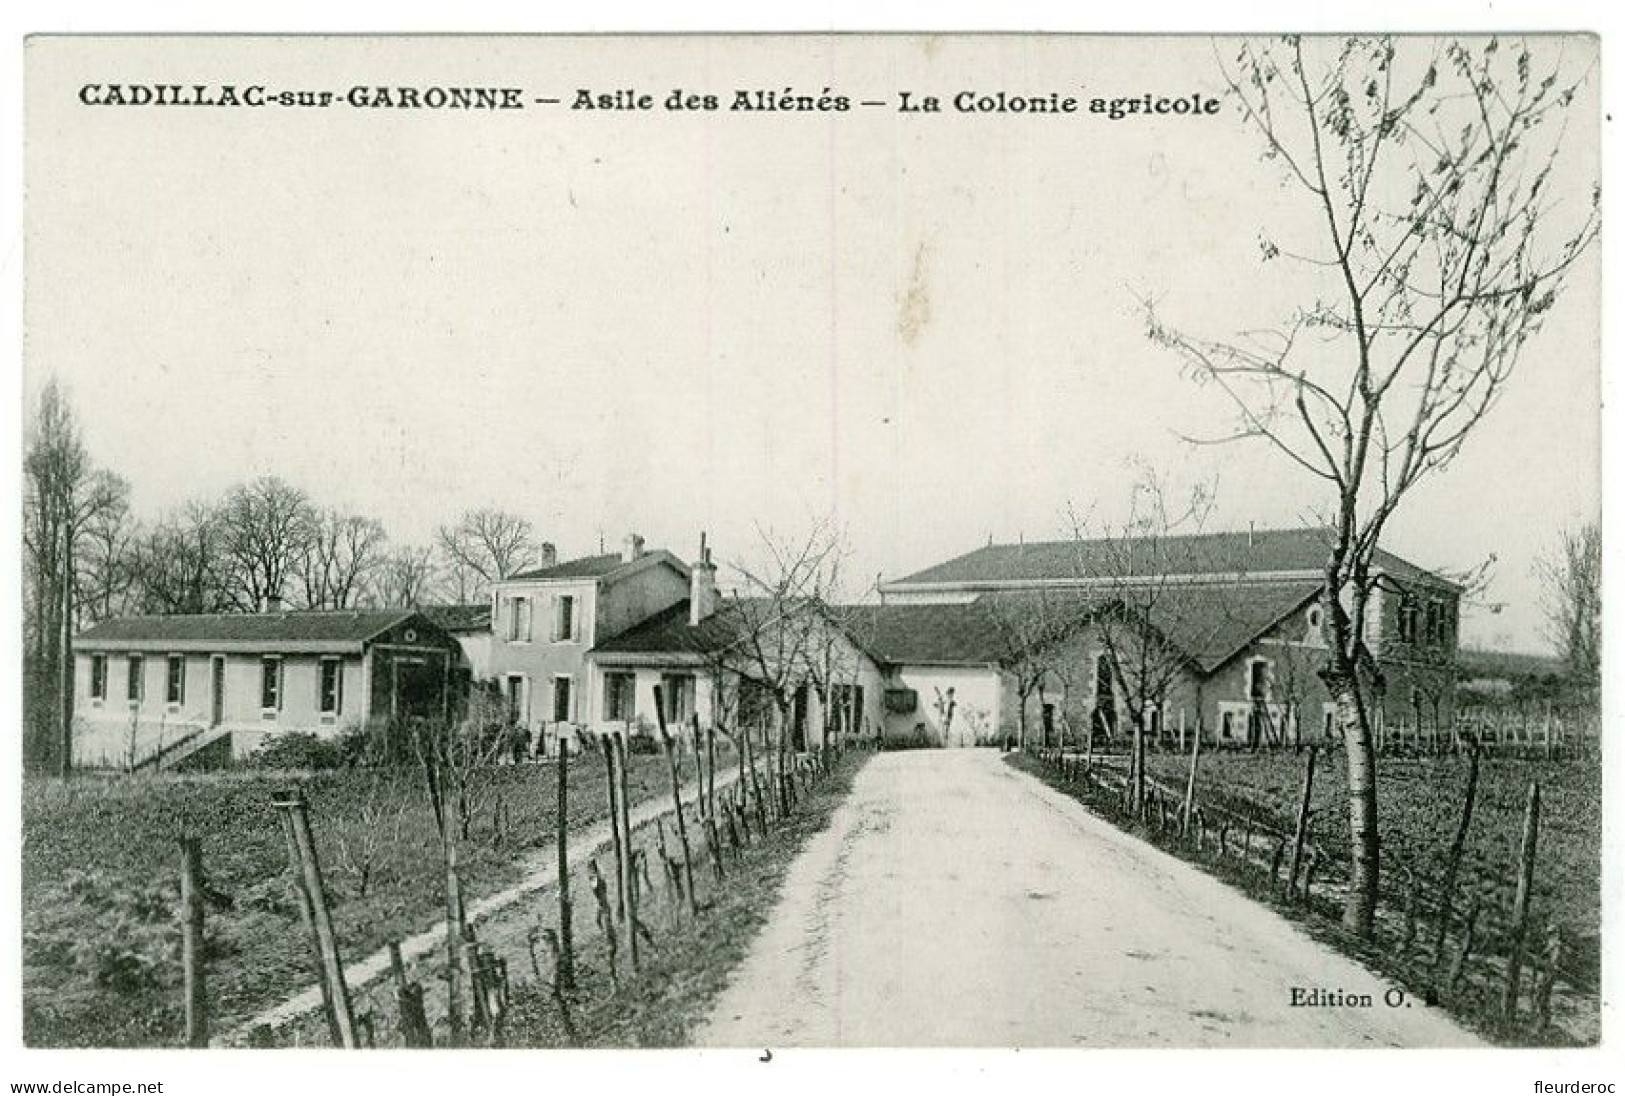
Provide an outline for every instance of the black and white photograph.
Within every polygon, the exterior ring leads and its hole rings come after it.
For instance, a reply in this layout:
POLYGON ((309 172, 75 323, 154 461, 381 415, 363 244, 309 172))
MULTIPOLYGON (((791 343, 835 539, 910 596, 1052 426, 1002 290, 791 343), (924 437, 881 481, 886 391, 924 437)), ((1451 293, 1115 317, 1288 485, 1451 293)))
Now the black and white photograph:
POLYGON ((266 1069, 298 1050, 722 1050, 763 1062, 804 1049, 1582 1051, 1605 1043, 1605 911, 1621 894, 1604 866, 1602 44, 1592 33, 1448 31, 1424 33, 1176 34, 29 35, 23 54, 19 656, 18 1039, 29 1050, 261 1050, 266 1069))

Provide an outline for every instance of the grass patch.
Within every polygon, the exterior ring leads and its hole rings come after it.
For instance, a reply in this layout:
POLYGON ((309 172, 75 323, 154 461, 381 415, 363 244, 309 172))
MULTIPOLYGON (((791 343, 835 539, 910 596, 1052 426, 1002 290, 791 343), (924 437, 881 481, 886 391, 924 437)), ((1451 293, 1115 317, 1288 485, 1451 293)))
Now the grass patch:
POLYGON ((612 982, 603 938, 593 928, 577 951, 577 992, 570 1007, 574 1035, 565 1029, 559 1008, 547 988, 532 981, 515 988, 507 1028, 507 1045, 529 1047, 674 1047, 686 1045, 776 905, 787 870, 810 838, 827 828, 832 815, 848 795, 855 776, 870 754, 848 752, 825 776, 802 795, 791 814, 745 848, 721 883, 713 881, 709 867, 696 863, 697 892, 704 906, 698 920, 685 917, 671 928, 661 907, 652 907, 645 918, 657 942, 645 952, 640 971, 627 972, 624 947, 620 957, 621 979, 612 982))
MULTIPOLYGON (((300 773, 248 772, 24 782, 22 877, 24 1039, 31 1046, 176 1046, 181 1038, 177 836, 186 832, 201 838, 206 878, 231 906, 209 910, 206 939, 211 1007, 219 1031, 311 983, 308 946, 288 888, 286 842, 271 803, 273 792, 297 786, 306 794, 342 954, 356 958, 432 925, 443 913, 442 879, 435 825, 416 769, 300 773)), ((550 844, 555 830, 555 769, 550 765, 494 766, 483 775, 463 853, 463 880, 471 899, 518 881, 529 858, 550 844)), ((569 822, 574 830, 605 818, 604 765, 591 753, 573 762, 569 822)), ((633 755, 629 779, 634 802, 670 792, 664 758, 633 755)))

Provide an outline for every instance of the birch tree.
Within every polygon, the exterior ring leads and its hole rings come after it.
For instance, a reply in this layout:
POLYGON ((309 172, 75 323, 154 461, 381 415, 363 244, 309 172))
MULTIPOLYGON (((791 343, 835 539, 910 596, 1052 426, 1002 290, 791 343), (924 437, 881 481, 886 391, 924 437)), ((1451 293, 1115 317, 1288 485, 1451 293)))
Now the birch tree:
POLYGON ((1286 195, 1259 243, 1263 262, 1291 262, 1301 297, 1273 329, 1215 338, 1180 329, 1146 304, 1148 338, 1176 354, 1193 377, 1224 394, 1236 413, 1236 429, 1221 440, 1258 439, 1323 488, 1333 518, 1324 568, 1323 629, 1328 654, 1320 673, 1335 704, 1347 756, 1352 869, 1343 922, 1355 934, 1370 935, 1378 890, 1377 776, 1370 715, 1372 562, 1387 524, 1418 484, 1447 467, 1504 391, 1514 368, 1557 304, 1569 274, 1599 232, 1598 189, 1557 185, 1570 107, 1588 73, 1574 73, 1555 42, 1290 37, 1276 42, 1219 43, 1215 54, 1231 100, 1283 177, 1286 195))

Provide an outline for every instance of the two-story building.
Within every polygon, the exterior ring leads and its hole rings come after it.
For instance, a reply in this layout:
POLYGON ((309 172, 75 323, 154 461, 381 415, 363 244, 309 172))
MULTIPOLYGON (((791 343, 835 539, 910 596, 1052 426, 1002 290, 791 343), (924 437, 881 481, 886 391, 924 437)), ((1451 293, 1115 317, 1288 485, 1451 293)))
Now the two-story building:
POLYGON ((661 613, 689 596, 690 568, 668 550, 646 550, 643 538, 635 534, 626 537, 621 551, 564 561, 544 557, 540 566, 495 583, 492 595, 488 672, 501 694, 506 720, 524 730, 544 753, 560 731, 567 734, 595 720, 586 655, 593 647, 661 613))

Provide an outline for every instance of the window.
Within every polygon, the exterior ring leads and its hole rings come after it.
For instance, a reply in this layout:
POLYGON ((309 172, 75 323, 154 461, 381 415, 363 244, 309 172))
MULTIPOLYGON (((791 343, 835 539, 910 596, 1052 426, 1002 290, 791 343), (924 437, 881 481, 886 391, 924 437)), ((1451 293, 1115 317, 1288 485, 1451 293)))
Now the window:
POLYGON ((1427 603, 1424 616, 1426 641, 1430 644, 1437 644, 1441 642, 1441 634, 1442 616, 1440 603, 1435 599, 1430 599, 1427 603))
POLYGON ((185 659, 183 655, 169 655, 167 659, 166 674, 166 704, 178 706, 183 704, 185 699, 185 659))
POLYGON ((1403 643, 1413 643, 1417 641, 1419 608, 1416 599, 1407 593, 1401 599, 1398 610, 1397 625, 1398 640, 1403 643))
POLYGON ((144 694, 144 660, 142 656, 136 655, 129 655, 127 661, 127 699, 132 704, 138 704, 142 701, 144 694))
POLYGON ((635 717, 635 674, 618 672, 605 674, 604 683, 603 717, 610 721, 629 721, 635 717))
POLYGON ((693 714, 694 680, 691 675, 663 675, 662 682, 664 695, 666 719, 669 724, 683 723, 693 714))
POLYGON ((1312 605, 1309 609, 1307 615, 1307 621, 1310 628, 1318 630, 1322 624, 1322 608, 1318 605, 1312 605))
POLYGON ((512 597, 509 602, 509 617, 508 640, 512 642, 529 642, 532 634, 532 612, 531 599, 527 597, 512 597))
POLYGON ((555 641, 570 641, 575 639, 575 597, 571 595, 560 595, 555 602, 556 608, 553 637, 555 641))
POLYGON ((321 660, 319 675, 319 712, 325 717, 332 718, 338 716, 342 709, 342 691, 343 687, 342 660, 329 658, 321 660))
POLYGON ((572 679, 568 676, 559 676, 554 678, 553 689, 553 720, 559 723, 570 722, 572 718, 572 679))
POLYGON ((506 678, 505 689, 505 702, 507 721, 511 724, 517 725, 525 722, 524 685, 524 675, 512 674, 506 678))
POLYGON ((281 659, 273 657, 264 657, 262 661, 261 687, 262 695, 262 713, 275 713, 281 707, 283 665, 281 659))
POLYGON ((90 671, 90 698, 100 701, 106 699, 107 673, 107 662, 105 654, 95 654, 91 656, 90 671))
POLYGON ((1249 700, 1255 704, 1264 703, 1267 699, 1267 663, 1263 660, 1255 660, 1249 664, 1248 677, 1248 692, 1249 700))

